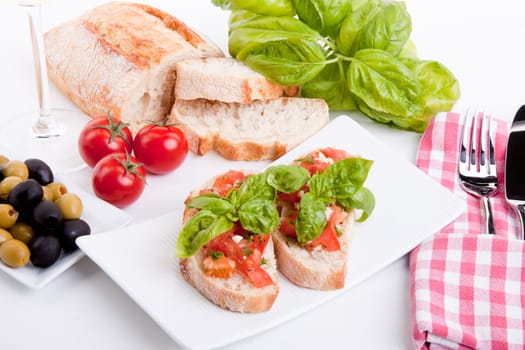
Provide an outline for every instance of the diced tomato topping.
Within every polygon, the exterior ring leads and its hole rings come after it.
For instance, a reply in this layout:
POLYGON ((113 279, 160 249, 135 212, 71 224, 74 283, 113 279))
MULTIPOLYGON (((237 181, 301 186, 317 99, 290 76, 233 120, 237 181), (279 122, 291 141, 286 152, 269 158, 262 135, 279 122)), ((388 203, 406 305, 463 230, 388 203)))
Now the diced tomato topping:
POLYGON ((207 256, 203 261, 203 268, 207 276, 219 278, 230 278, 234 271, 235 266, 235 262, 231 259, 223 255, 221 257, 215 258, 211 256, 207 256))
POLYGON ((213 191, 222 197, 225 197, 232 188, 236 188, 248 177, 242 171, 231 170, 220 176, 217 177, 212 187, 213 191))
POLYGON ((339 161, 343 159, 349 158, 351 156, 345 150, 337 149, 329 147, 321 150, 321 151, 327 158, 331 158, 335 162, 339 161))
POLYGON ((235 266, 238 271, 246 276, 255 287, 264 287, 274 283, 270 276, 261 266, 262 255, 270 237, 269 233, 265 235, 255 234, 249 234, 238 225, 235 228, 218 236, 206 244, 206 248, 215 251, 220 251, 227 257, 231 259, 235 262, 235 266), (237 243, 233 239, 233 235, 242 235, 244 238, 237 243))
POLYGON ((320 236, 305 245, 309 250, 317 246, 322 246, 325 250, 330 251, 336 251, 341 249, 337 233, 335 229, 336 225, 340 224, 344 221, 348 214, 340 208, 336 206, 332 206, 330 207, 333 211, 324 230, 322 232, 320 236))
POLYGON ((281 219, 280 224, 279 231, 283 234, 289 237, 297 237, 295 227, 297 217, 298 213, 298 210, 292 210, 288 212, 287 212, 285 216, 281 219))
POLYGON ((318 172, 321 173, 325 171, 327 167, 333 163, 343 159, 349 158, 350 156, 346 151, 338 149, 328 147, 320 150, 317 150, 308 154, 308 155, 298 161, 299 165, 306 169, 313 175, 318 172))

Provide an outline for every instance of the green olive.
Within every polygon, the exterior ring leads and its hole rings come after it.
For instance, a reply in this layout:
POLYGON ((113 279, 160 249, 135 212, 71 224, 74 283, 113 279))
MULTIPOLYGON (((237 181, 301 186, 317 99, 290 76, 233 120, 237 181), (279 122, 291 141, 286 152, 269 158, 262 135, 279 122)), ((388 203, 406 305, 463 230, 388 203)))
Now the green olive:
POLYGON ((11 239, 4 242, 0 247, 0 260, 5 264, 13 268, 16 268, 24 266, 27 264, 30 258, 30 251, 26 244, 18 240, 14 239, 11 239))
POLYGON ((3 229, 0 229, 0 245, 4 242, 8 240, 13 238, 11 234, 7 230, 3 229))
POLYGON ((54 202, 60 209, 62 213, 65 220, 78 219, 82 216, 83 207, 82 202, 79 196, 73 193, 65 193, 54 202))
POLYGON ((9 162, 10 159, 4 155, 0 155, 0 166, 6 164, 8 162, 9 162))
POLYGON ((45 186, 47 187, 51 190, 53 197, 52 201, 54 201, 58 199, 59 197, 68 192, 67 188, 63 183, 57 182, 53 182, 45 186))
POLYGON ((10 176, 5 178, 0 182, 0 199, 4 201, 6 201, 13 187, 24 180, 20 177, 16 176, 10 176))
POLYGON ((11 227, 15 224, 17 220, 19 215, 18 211, 16 211, 12 205, 3 203, 0 203, 0 228, 7 229, 11 227))
POLYGON ((29 175, 29 171, 28 168, 24 162, 17 160, 11 160, 3 165, 2 174, 3 172, 4 177, 13 176, 17 176, 23 179, 28 179, 29 175))
POLYGON ((43 191, 43 195, 42 200, 47 200, 52 201, 53 199, 53 194, 51 188, 50 188, 46 186, 42 186, 43 191))
MULTIPOLYGON (((24 222, 20 221, 17 221, 9 230, 9 231, 12 236, 12 237, 25 243, 25 244, 29 244, 29 243, 34 237, 34 231, 32 227, 28 224, 24 222)), ((1 230, 0 233, 1 235, 1 230)))

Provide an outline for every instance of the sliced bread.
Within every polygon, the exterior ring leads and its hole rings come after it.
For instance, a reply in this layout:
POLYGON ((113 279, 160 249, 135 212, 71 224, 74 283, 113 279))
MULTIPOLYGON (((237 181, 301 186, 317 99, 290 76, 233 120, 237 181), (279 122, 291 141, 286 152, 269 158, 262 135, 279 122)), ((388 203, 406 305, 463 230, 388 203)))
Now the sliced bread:
POLYGON ((351 237, 351 231, 354 221, 354 216, 352 211, 346 218, 341 228, 343 233, 338 239, 341 249, 337 251, 327 251, 319 247, 318 249, 306 249, 298 244, 296 240, 286 236, 280 232, 276 232, 272 234, 278 266, 278 270, 289 280, 295 284, 302 287, 319 290, 331 290, 344 288, 347 267, 348 253, 351 237))
POLYGON ((227 103, 202 99, 192 100, 184 100, 176 99, 170 115, 170 121, 178 124, 186 134, 191 152, 202 155, 214 150, 224 157, 231 160, 255 160, 276 159, 316 132, 329 122, 328 106, 324 100, 318 99, 291 97, 282 97, 265 101, 255 101, 248 105, 236 103, 227 103))
POLYGON ((211 57, 209 58, 184 60, 176 64, 176 68, 177 78, 175 86, 175 98, 180 99, 191 100, 200 98, 225 102, 234 102, 244 104, 248 104, 255 100, 266 100, 276 98, 283 95, 284 88, 280 85, 270 81, 243 63, 231 57, 211 57))

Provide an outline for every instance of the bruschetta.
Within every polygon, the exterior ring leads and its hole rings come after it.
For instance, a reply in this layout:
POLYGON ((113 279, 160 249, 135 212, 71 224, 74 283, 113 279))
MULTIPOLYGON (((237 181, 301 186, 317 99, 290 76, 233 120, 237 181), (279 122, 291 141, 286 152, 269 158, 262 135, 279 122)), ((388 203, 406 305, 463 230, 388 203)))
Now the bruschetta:
POLYGON ((280 220, 279 229, 272 234, 274 243, 278 269, 287 279, 299 286, 319 290, 331 290, 343 288, 345 283, 349 247, 352 229, 357 208, 361 213, 358 221, 364 221, 374 208, 375 200, 371 191, 363 186, 373 161, 358 157, 354 157, 342 150, 331 148, 325 148, 314 151, 295 161, 297 165, 307 170, 310 176, 306 184, 299 190, 293 193, 278 192, 276 202, 280 212, 280 220))
POLYGON ((263 312, 271 308, 279 292, 278 277, 271 232, 278 228, 279 215, 275 205, 276 189, 268 183, 268 173, 254 174, 244 171, 233 170, 216 177, 201 189, 190 194, 187 200, 183 218, 184 225, 178 237, 176 254, 179 258, 180 270, 184 279, 211 301, 221 307, 229 310, 246 313, 263 312))

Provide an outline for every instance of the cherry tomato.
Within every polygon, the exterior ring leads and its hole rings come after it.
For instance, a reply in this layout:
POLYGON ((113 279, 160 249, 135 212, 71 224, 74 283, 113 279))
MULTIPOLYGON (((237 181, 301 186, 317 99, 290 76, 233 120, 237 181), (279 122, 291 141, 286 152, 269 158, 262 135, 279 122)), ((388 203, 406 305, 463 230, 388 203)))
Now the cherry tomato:
POLYGON ((185 159, 188 153, 188 143, 184 134, 180 129, 173 125, 166 124, 166 120, 160 123, 150 123, 141 128, 136 135, 133 143, 134 153, 137 159, 144 164, 145 169, 149 172, 155 174, 166 174, 178 168, 185 159))
POLYGON ((92 119, 83 128, 79 136, 78 143, 79 153, 84 160, 90 167, 94 167, 97 162, 103 157, 111 153, 118 152, 126 152, 131 154, 133 142, 132 135, 127 123, 124 123, 112 117, 108 113, 108 116, 103 116, 92 119))
POLYGON ((146 175, 144 167, 132 156, 126 153, 112 153, 100 159, 95 166, 93 172, 92 184, 95 194, 100 198, 120 208, 124 207, 136 201, 140 196, 144 190, 146 179, 146 175))

